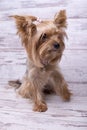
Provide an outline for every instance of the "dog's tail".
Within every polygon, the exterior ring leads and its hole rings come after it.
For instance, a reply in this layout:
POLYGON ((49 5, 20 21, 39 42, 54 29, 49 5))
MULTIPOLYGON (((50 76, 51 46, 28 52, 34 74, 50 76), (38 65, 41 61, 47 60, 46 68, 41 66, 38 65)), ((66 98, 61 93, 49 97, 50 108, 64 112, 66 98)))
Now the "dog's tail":
POLYGON ((18 88, 20 87, 22 83, 21 82, 20 80, 17 80, 13 81, 9 81, 8 84, 13 87, 17 89, 18 88))

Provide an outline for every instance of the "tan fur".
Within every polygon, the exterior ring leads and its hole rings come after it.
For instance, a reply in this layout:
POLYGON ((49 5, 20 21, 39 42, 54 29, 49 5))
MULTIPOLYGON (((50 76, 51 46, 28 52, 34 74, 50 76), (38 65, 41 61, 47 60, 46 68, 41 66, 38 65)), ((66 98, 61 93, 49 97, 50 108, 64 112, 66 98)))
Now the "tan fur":
POLYGON ((23 96, 24 97, 30 98, 33 100, 34 104, 34 109, 32 110, 42 112, 47 110, 47 106, 45 102, 45 99, 43 91, 45 90, 50 91, 54 91, 56 94, 61 96, 65 101, 69 101, 70 99, 71 94, 69 90, 68 89, 68 85, 65 80, 58 67, 58 64, 61 59, 65 46, 64 41, 64 37, 66 37, 67 36, 65 31, 66 25, 67 27, 66 18, 66 14, 65 10, 61 10, 60 12, 56 14, 53 20, 48 20, 50 21, 45 20, 39 23, 37 20, 37 18, 33 16, 16 16, 18 15, 13 16, 15 19, 18 32, 19 36, 20 36, 24 47, 25 47, 27 54, 28 57, 27 62, 27 70, 24 78, 21 85, 18 90, 19 94, 23 96))

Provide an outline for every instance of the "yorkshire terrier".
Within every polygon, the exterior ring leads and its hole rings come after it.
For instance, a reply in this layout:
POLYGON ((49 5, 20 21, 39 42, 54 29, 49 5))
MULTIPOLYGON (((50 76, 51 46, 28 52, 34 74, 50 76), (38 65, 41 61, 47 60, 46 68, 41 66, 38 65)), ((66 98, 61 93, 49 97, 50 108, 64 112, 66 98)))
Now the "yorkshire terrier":
POLYGON ((44 98, 45 94, 44 92, 55 92, 56 94, 61 96, 65 101, 69 101, 71 96, 71 93, 68 88, 68 85, 60 71, 58 64, 60 61, 63 54, 64 48, 65 50, 64 38, 67 37, 65 30, 67 26, 67 22, 66 11, 64 10, 60 10, 60 12, 56 14, 52 20, 47 20, 41 21, 37 19, 39 18, 32 16, 20 16, 16 15, 12 16, 15 20, 19 36, 20 36, 21 40, 23 45, 26 50, 27 54, 27 69, 24 77, 22 81, 9 81, 9 85, 13 86, 17 88, 18 88, 18 93, 23 97, 32 99, 34 103, 34 107, 33 110, 36 111, 41 112, 45 112, 47 109, 47 105, 44 98))

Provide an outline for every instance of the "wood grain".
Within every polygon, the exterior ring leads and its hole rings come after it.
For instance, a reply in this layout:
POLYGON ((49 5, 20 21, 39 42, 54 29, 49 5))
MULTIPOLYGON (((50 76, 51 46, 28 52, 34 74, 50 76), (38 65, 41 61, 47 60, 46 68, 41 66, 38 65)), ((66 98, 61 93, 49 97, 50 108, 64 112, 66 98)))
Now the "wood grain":
POLYGON ((62 0, 58 0, 54 1, 46 0, 43 1, 39 0, 16 0, 12 1, 6 0, 0 0, 0 130, 59 130, 87 130, 87 1, 85 0, 66 0, 68 1, 62 0), (68 27, 67 31, 68 35, 68 41, 66 41, 66 49, 63 55, 62 61, 60 62, 60 66, 61 70, 65 77, 69 85, 69 88, 73 94, 70 102, 63 102, 59 97, 54 95, 46 96, 47 103, 49 108, 47 112, 43 113, 33 112, 32 107, 33 103, 28 99, 24 99, 16 94, 14 89, 9 89, 7 81, 13 79, 22 78, 26 68, 26 53, 24 49, 21 44, 20 38, 16 35, 16 30, 14 21, 8 17, 11 15, 16 14, 24 15, 22 14, 30 15, 34 15, 39 17, 42 19, 49 19, 53 18, 55 13, 62 9, 66 9, 68 18, 68 27))

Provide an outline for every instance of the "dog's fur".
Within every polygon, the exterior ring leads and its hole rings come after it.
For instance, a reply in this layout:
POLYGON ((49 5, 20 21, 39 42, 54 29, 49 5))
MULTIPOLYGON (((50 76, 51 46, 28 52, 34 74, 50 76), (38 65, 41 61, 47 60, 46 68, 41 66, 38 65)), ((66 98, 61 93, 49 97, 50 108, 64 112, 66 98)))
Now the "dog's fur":
POLYGON ((59 66, 58 68, 58 63, 61 59, 65 46, 64 41, 64 37, 66 37, 67 36, 65 30, 65 29, 67 26, 67 21, 66 23, 67 17, 66 19, 66 14, 65 10, 61 10, 60 12, 55 15, 53 20, 46 20, 38 22, 38 21, 37 17, 31 16, 19 16, 17 15, 11 16, 15 18, 17 28, 19 36, 21 37, 22 43, 26 50, 27 54, 27 69, 26 73, 22 82, 18 81, 14 82, 10 81, 9 84, 17 87, 19 90, 18 89, 19 94, 23 96, 23 97, 30 98, 32 99, 34 103, 34 107, 33 110, 36 111, 43 112, 47 110, 47 106, 45 102, 44 96, 44 92, 42 91, 48 92, 52 91, 56 93, 57 95, 59 94, 65 101, 69 101, 70 99, 71 94, 69 90, 68 91, 68 86, 63 76, 60 71, 59 66))

